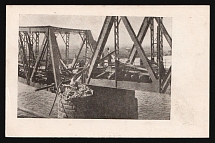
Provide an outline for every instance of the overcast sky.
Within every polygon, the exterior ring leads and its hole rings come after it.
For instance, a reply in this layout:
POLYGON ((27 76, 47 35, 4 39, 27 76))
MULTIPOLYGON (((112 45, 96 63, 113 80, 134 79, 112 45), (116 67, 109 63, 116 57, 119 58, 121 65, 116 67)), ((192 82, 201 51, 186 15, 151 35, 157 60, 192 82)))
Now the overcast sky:
MULTIPOLYGON (((82 16, 62 15, 20 15, 20 19, 19 24, 21 26, 47 26, 47 25, 65 28, 80 29, 92 30, 91 31, 93 36, 96 41, 97 41, 99 35, 105 18, 104 16, 82 16)), ((133 43, 128 33, 125 28, 125 27, 122 21, 119 26, 120 38, 120 45, 122 46, 131 47, 133 43)), ((138 33, 139 29, 144 18, 144 16, 142 17, 130 17, 129 15, 128 19, 130 22, 136 34, 138 33)), ((163 22, 166 28, 170 35, 172 35, 172 18, 163 17, 163 22)), ((110 34, 106 45, 109 46, 114 46, 113 27, 110 34)), ((150 39, 149 31, 148 31, 142 45, 145 46, 150 46, 150 39)), ((74 42, 75 41, 81 43, 80 38, 77 36, 76 36, 72 35, 70 44, 74 42)), ((168 46, 167 42, 164 39, 164 45, 168 46)), ((61 45, 61 42, 59 42, 59 45, 61 45)))

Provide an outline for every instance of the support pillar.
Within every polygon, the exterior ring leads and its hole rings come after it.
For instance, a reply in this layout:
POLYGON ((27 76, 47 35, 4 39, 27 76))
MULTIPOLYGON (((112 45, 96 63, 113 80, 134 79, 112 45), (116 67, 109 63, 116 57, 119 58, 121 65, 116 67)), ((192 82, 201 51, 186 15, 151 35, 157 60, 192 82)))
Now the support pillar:
POLYGON ((138 117, 138 107, 137 98, 135 98, 135 91, 127 90, 112 88, 102 87, 90 86, 91 89, 93 89, 93 95, 88 97, 80 98, 72 102, 63 100, 63 99, 59 101, 58 114, 58 118, 68 118, 89 119, 137 119, 138 117), (62 107, 62 103, 63 105, 65 107, 62 107), (65 108, 65 113, 64 111, 65 108))

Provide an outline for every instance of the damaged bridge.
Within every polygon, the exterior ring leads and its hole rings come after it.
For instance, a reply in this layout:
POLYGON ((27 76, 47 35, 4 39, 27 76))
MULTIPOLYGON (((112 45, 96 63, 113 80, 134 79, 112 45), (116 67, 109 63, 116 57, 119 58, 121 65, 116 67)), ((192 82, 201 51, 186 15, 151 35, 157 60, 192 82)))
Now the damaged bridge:
POLYGON ((20 81, 32 86, 36 86, 38 90, 47 89, 55 93, 62 98, 59 103, 59 118, 137 118, 137 99, 134 98, 135 90, 147 91, 152 92, 165 93, 171 82, 171 66, 167 68, 164 66, 163 41, 164 37, 172 50, 172 39, 165 27, 162 17, 144 17, 137 35, 135 33, 130 22, 126 16, 106 16, 97 41, 94 39, 90 30, 74 29, 64 28, 49 26, 41 26, 19 27, 19 57, 18 72, 20 81), (126 62, 121 59, 120 54, 121 49, 119 43, 120 24, 124 25, 133 43, 126 62), (79 35, 81 40, 80 47, 76 52, 76 56, 71 60, 69 56, 71 46, 68 40, 74 35, 79 35), (112 28, 114 32, 114 50, 104 56, 104 51, 106 43, 110 34, 112 28), (150 56, 147 56, 142 44, 148 30, 150 33, 150 56), (61 37, 65 45, 65 54, 59 50, 58 39, 57 37, 61 37), (135 66, 134 62, 138 55, 140 59, 139 64, 135 66), (80 95, 75 98, 75 94, 80 95), (63 59, 61 54, 65 55, 63 59), (75 99, 80 98, 80 100, 75 99))

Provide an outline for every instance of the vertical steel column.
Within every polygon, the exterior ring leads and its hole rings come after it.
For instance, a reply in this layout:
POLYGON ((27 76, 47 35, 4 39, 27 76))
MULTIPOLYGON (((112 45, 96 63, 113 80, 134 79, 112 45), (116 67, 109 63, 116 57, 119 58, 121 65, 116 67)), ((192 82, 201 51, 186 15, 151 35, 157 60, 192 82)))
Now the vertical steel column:
POLYGON ((33 80, 36 73, 40 64, 40 62, 43 58, 45 52, 47 48, 48 42, 49 42, 48 39, 48 30, 45 34, 45 36, 42 43, 41 47, 41 51, 38 52, 40 52, 37 57, 34 67, 33 71, 30 78, 31 82, 33 80))
POLYGON ((36 32, 36 45, 35 52, 36 58, 38 56, 39 52, 39 32, 36 32))
POLYGON ((151 60, 154 61, 154 20, 152 17, 151 22, 150 28, 151 40, 151 60))
MULTIPOLYGON (((85 53, 85 65, 88 65, 88 59, 89 61, 88 56, 88 47, 89 37, 87 31, 85 33, 85 40, 82 42, 85 42, 85 48, 86 46, 85 53)), ((82 75, 82 83, 85 83, 86 81, 86 77, 85 73, 87 72, 83 72, 82 75)))
POLYGON ((115 84, 117 88, 117 72, 118 66, 119 60, 118 62, 119 58, 118 60, 119 56, 119 25, 118 16, 115 16, 114 25, 114 40, 115 54, 115 84))
MULTIPOLYGON (((163 33, 160 25, 160 61, 163 67, 163 33)), ((162 18, 163 20, 162 16, 160 19, 160 23, 162 23, 162 18)))
MULTIPOLYGON (((31 52, 32 51, 31 48, 31 41, 29 33, 26 32, 25 34, 26 42, 26 49, 28 49, 28 67, 30 70, 31 61, 31 57, 33 60, 33 56, 31 52)), ((30 71, 28 71, 28 76, 30 76, 30 71)))
POLYGON ((35 56, 33 48, 34 44, 34 33, 32 32, 31 31, 30 40, 31 41, 30 44, 31 48, 30 46, 32 57, 32 61, 35 62, 35 56))
POLYGON ((25 36, 25 33, 23 36, 20 31, 19 34, 20 43, 23 55, 23 59, 21 60, 23 60, 23 64, 25 72, 25 74, 27 81, 28 86, 30 84, 30 80, 28 75, 29 69, 28 62, 27 61, 27 57, 26 53, 28 53, 24 50, 26 50, 24 46, 25 38, 24 40, 25 36), (24 36, 23 38, 21 37, 24 36))
POLYGON ((32 46, 34 44, 34 40, 33 42, 34 38, 33 40, 34 34, 32 31, 30 34, 30 42, 32 46))
POLYGON ((27 53, 27 46, 26 48, 27 42, 26 37, 27 39, 25 32, 23 32, 23 46, 25 50, 25 52, 24 54, 27 56, 28 51, 27 53))
POLYGON ((85 32, 85 40, 86 38, 85 43, 85 48, 86 46, 85 53, 85 63, 87 63, 88 53, 88 45, 87 47, 88 43, 88 39, 89 41, 87 32, 85 32))
POLYGON ((159 87, 158 85, 159 89, 158 91, 161 92, 161 68, 160 53, 160 17, 158 21, 157 32, 157 57, 158 69, 158 73, 159 87))
POLYGON ((28 64, 28 70, 27 75, 29 80, 30 74, 30 65, 31 57, 30 44, 30 38, 29 33, 25 32, 24 34, 25 40, 25 49, 27 57, 27 61, 26 61, 28 64))
POLYGON ((48 71, 48 67, 51 61, 50 52, 49 41, 47 41, 46 54, 46 61, 45 70, 48 71))
POLYGON ((149 74, 151 79, 152 79, 153 83, 154 81, 157 82, 157 74, 156 76, 155 72, 149 62, 144 50, 143 49, 139 41, 138 42, 138 37, 136 36, 134 31, 132 27, 131 26, 131 25, 126 16, 121 16, 121 18, 131 38, 134 43, 135 47, 136 50, 134 51, 137 51, 144 65, 148 71, 149 74))
POLYGON ((18 56, 18 63, 21 57, 21 50, 20 45, 21 47, 20 40, 19 38, 18 41, 18 49, 19 47, 18 51, 19 49, 18 56))
MULTIPOLYGON (((162 22, 160 22, 160 25, 163 32, 163 34, 170 46, 172 49, 172 39, 166 29, 162 22)), ((155 18, 155 19, 157 22, 157 24, 160 18, 158 17, 155 18)))
POLYGON ((29 63, 30 59, 30 52, 28 48, 28 38, 27 40, 28 36, 28 33, 26 32, 24 33, 25 37, 25 46, 26 54, 28 58, 27 57, 28 67, 29 69, 30 67, 29 63))
POLYGON ((70 33, 66 33, 66 53, 65 54, 67 55, 65 55, 67 66, 69 63, 69 37, 70 33))

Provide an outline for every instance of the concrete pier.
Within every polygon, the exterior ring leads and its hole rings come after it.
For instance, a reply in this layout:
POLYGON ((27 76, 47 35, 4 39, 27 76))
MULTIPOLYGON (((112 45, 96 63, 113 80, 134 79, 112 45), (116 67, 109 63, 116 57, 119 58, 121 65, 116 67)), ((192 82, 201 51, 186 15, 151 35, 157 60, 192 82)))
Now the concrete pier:
POLYGON ((58 118, 74 118, 85 119, 83 118, 92 119, 137 119, 138 117, 138 111, 137 100, 135 97, 135 91, 126 90, 120 89, 97 87, 91 86, 93 87, 90 87, 94 92, 93 96, 86 97, 82 98, 78 98, 72 101, 72 103, 64 100, 63 99, 59 101, 58 112, 58 118), (64 107, 64 111, 61 104, 63 103, 64 107), (63 112, 65 111, 66 113, 63 112))

